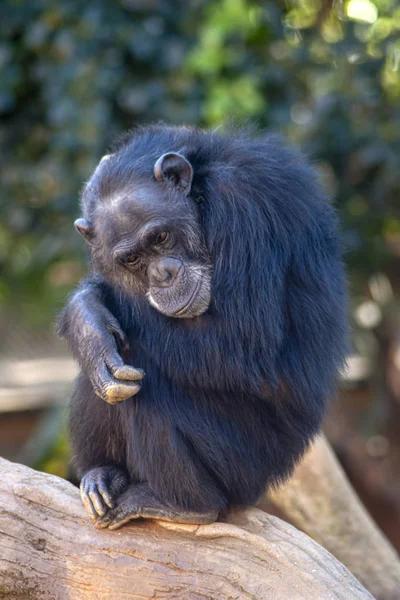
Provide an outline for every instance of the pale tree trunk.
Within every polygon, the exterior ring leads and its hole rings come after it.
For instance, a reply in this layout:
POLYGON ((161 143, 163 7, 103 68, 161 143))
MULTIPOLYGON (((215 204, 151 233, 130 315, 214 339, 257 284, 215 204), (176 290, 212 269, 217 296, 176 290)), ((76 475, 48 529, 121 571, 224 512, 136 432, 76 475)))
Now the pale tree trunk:
POLYGON ((226 600, 240 599, 257 600, 367 600, 373 598, 339 561, 307 536, 286 523, 255 508, 244 511, 231 511, 226 520, 211 525, 195 526, 150 522, 135 523, 116 532, 95 530, 85 514, 80 502, 78 490, 64 480, 0 459, 0 597, 9 600, 129 600, 137 599, 226 600))
POLYGON ((290 481, 268 497, 279 507, 295 526, 301 529, 326 548, 352 572, 378 600, 400 600, 400 563, 396 552, 387 539, 378 528, 361 503, 346 477, 339 463, 325 438, 321 437, 299 465, 290 481))

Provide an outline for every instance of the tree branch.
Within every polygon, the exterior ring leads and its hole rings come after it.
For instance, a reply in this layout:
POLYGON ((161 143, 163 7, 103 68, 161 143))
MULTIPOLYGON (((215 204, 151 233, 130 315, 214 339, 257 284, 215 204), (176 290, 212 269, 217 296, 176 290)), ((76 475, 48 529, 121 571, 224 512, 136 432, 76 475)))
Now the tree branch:
POLYGON ((291 526, 257 509, 231 511, 225 520, 211 525, 194 526, 157 522, 138 522, 117 532, 95 530, 85 514, 80 502, 78 490, 64 480, 0 459, 0 596, 15 600, 92 600, 144 599, 148 598, 194 600, 206 599, 299 600, 338 600, 367 600, 373 598, 341 563, 311 539, 291 526))
POLYGON ((400 564, 397 553, 369 515, 352 488, 344 472, 326 439, 322 436, 316 442, 312 449, 298 466, 293 477, 283 486, 269 495, 272 502, 278 506, 295 526, 299 528, 325 547, 357 577, 376 598, 383 600, 398 600, 400 596, 400 564))

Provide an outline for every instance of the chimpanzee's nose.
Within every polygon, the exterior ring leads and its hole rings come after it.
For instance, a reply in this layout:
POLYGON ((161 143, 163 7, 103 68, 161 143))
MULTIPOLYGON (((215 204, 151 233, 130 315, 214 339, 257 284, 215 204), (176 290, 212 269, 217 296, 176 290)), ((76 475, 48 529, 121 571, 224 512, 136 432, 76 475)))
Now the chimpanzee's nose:
POLYGON ((148 268, 148 276, 150 285, 157 287, 168 287, 172 285, 183 267, 183 263, 178 259, 169 257, 165 257, 151 263, 148 268))

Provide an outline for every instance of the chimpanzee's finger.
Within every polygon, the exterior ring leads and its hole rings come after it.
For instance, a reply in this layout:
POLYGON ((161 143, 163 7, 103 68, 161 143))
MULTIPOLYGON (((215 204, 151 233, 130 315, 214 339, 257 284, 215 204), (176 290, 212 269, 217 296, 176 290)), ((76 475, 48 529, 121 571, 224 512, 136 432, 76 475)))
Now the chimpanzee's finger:
POLYGON ((113 508, 114 504, 114 500, 108 488, 103 480, 98 481, 98 490, 102 497, 105 503, 109 508, 113 508))
POLYGON ((111 372, 113 376, 117 379, 122 380, 132 380, 134 381, 143 379, 145 375, 144 371, 141 369, 137 369, 131 366, 125 364, 120 367, 110 367, 111 372))
POLYGON ((94 388, 95 394, 105 401, 111 404, 116 404, 120 402, 128 399, 136 394, 141 390, 141 386, 136 384, 119 384, 110 384, 101 388, 94 388))
POLYGON ((97 488, 107 506, 110 508, 114 507, 116 501, 126 489, 129 485, 129 481, 127 475, 119 470, 110 468, 108 472, 104 469, 102 471, 102 475, 97 480, 97 488))
POLYGON ((132 381, 136 381, 142 379, 145 375, 144 369, 138 369, 129 365, 125 364, 122 358, 116 351, 108 350, 105 354, 104 359, 108 368, 111 373, 116 379, 132 381))
POLYGON ((108 525, 108 529, 111 530, 116 530, 120 528, 125 524, 132 520, 135 520, 140 518, 140 517, 139 513, 137 516, 131 515, 127 517, 123 518, 118 517, 111 521, 108 525))
POLYGON ((96 394, 105 401, 111 404, 115 404, 131 397, 139 392, 141 388, 140 384, 129 381, 123 383, 119 380, 114 378, 109 372, 106 366, 98 366, 91 377, 93 388, 96 394))
POLYGON ((123 401, 131 397, 139 392, 141 388, 141 386, 137 384, 125 384, 118 383, 114 384, 110 384, 105 390, 105 400, 111 404, 115 404, 119 402, 123 401))
POLYGON ((107 510, 107 506, 106 506, 100 493, 99 494, 98 485, 92 484, 89 491, 88 495, 96 512, 96 517, 102 517, 106 514, 107 510))
POLYGON ((104 517, 100 518, 96 523, 96 527, 101 529, 105 528, 109 528, 110 530, 114 530, 118 529, 130 521, 140 519, 141 517, 139 507, 136 511, 132 510, 126 511, 123 506, 118 506, 113 509, 110 509, 104 517))
POLYGON ((96 528, 101 529, 107 528, 108 526, 112 521, 111 517, 107 513, 104 517, 100 518, 95 524, 96 528))
POLYGON ((96 511, 88 494, 88 487, 85 483, 84 479, 83 479, 80 486, 80 490, 81 500, 83 505, 89 516, 92 520, 98 519, 98 515, 96 511))

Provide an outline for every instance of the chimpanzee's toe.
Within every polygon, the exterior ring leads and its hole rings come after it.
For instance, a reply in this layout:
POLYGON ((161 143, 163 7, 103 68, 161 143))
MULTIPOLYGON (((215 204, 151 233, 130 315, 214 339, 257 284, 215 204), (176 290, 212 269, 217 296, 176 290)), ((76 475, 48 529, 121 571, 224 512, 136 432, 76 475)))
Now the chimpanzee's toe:
POLYGON ((94 520, 105 516, 108 510, 114 506, 117 499, 123 492, 128 485, 128 478, 122 470, 116 467, 110 466, 93 469, 84 475, 81 481, 80 490, 82 502, 90 518, 94 520))

